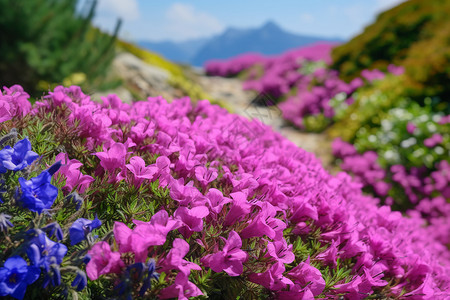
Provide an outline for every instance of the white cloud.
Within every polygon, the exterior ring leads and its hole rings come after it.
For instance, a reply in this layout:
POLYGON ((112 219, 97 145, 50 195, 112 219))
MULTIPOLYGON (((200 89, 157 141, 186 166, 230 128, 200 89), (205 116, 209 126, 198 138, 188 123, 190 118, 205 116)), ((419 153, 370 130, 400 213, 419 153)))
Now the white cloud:
POLYGON ((167 30, 170 35, 169 39, 176 40, 182 40, 203 37, 216 34, 224 30, 224 25, 213 16, 205 12, 197 10, 194 6, 187 4, 179 3, 175 3, 170 6, 165 15, 167 30))
POLYGON ((105 13, 109 15, 123 19, 125 21, 132 21, 138 19, 140 15, 139 12, 137 0, 99 0, 97 11, 101 13, 105 13))

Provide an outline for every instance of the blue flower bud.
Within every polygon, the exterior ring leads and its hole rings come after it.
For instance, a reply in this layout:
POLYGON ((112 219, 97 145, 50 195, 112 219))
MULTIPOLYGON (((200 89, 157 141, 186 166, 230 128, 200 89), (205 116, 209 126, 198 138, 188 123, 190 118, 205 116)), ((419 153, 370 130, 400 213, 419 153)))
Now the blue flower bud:
POLYGON ((85 272, 79 270, 78 269, 76 278, 74 280, 71 285, 72 287, 76 287, 76 290, 79 291, 83 290, 87 285, 87 278, 85 272))

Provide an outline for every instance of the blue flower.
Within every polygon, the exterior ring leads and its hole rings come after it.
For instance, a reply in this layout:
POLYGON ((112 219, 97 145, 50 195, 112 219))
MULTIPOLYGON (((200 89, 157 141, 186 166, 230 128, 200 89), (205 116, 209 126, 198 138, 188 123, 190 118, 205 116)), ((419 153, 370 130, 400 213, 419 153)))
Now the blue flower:
POLYGON ((71 245, 75 245, 84 240, 89 233, 93 231, 92 230, 97 228, 101 226, 101 222, 96 216, 94 220, 89 220, 84 218, 80 218, 73 223, 69 230, 71 245))
POLYGON ((9 227, 13 227, 13 224, 10 222, 11 216, 3 213, 0 213, 0 231, 7 232, 8 228, 9 227))
POLYGON ((26 289, 27 285, 31 284, 39 278, 40 274, 40 269, 34 266, 28 266, 25 260, 18 256, 14 256, 7 259, 2 268, 0 268, 0 296, 5 296, 10 295, 17 299, 23 299, 26 289))
POLYGON ((26 252, 29 258, 33 265, 41 267, 44 267, 48 273, 51 269, 51 265, 56 264, 58 265, 62 263, 63 259, 67 252, 67 247, 63 244, 55 242, 49 239, 46 234, 41 231, 38 235, 31 239, 29 243, 29 247, 27 248, 26 252))
POLYGON ((140 296, 142 296, 142 298, 147 290, 147 289, 151 289, 151 280, 153 279, 158 280, 159 278, 159 274, 156 272, 155 271, 156 267, 155 262, 152 258, 147 264, 147 275, 145 279, 143 280, 143 284, 139 292, 140 296))
POLYGON ((87 285, 87 280, 86 273, 78 269, 76 278, 74 280, 71 285, 72 287, 76 287, 76 290, 79 291, 83 290, 87 285))
POLYGON ((31 211, 41 213, 43 209, 49 209, 52 205, 58 194, 58 188, 50 184, 51 180, 51 176, 48 171, 44 171, 36 177, 30 179, 32 180, 25 180, 23 177, 19 178, 19 182, 21 187, 22 192, 21 196, 19 200, 23 207, 27 208, 31 211))
POLYGON ((74 192, 66 196, 65 200, 70 203, 72 203, 76 205, 76 210, 78 211, 81 207, 83 202, 83 198, 76 192, 74 192))
POLYGON ((26 138, 15 144, 13 148, 7 146, 0 151, 0 173, 6 173, 7 170, 17 171, 23 169, 29 165, 35 160, 39 157, 37 153, 31 151, 31 142, 26 138))
POLYGON ((61 241, 63 238, 63 232, 60 226, 57 222, 52 222, 54 223, 51 223, 42 228, 43 231, 46 232, 49 237, 50 237, 54 235, 58 241, 61 241))

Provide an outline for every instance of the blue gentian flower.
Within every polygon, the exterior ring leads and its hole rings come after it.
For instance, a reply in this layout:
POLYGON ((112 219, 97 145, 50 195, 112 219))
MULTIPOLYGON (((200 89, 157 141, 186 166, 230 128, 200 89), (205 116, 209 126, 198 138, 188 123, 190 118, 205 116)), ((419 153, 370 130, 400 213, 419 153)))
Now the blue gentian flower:
POLYGON ((31 142, 26 138, 15 144, 13 148, 7 146, 0 151, 0 173, 6 173, 7 170, 17 171, 23 169, 29 165, 35 160, 39 157, 37 153, 31 151, 31 142))
POLYGON ((147 264, 147 275, 144 280, 143 283, 143 284, 139 292, 139 293, 142 298, 147 290, 147 289, 151 289, 151 280, 153 279, 157 280, 159 279, 159 275, 156 271, 155 273, 156 266, 155 262, 152 258, 147 264))
POLYGON ((47 171, 50 175, 51 176, 59 170, 62 165, 61 161, 59 161, 55 162, 48 170, 47 168, 47 171))
POLYGON ((83 198, 76 192, 74 192, 66 196, 66 201, 74 203, 76 206, 76 210, 78 211, 81 207, 83 202, 83 198))
POLYGON ((0 270, 0 296, 5 296, 10 295, 17 299, 23 299, 25 294, 27 285, 28 285, 34 282, 39 278, 40 274, 40 269, 35 266, 28 266, 26 261, 19 256, 14 256, 9 258, 5 261, 4 265, 0 270))
POLYGON ((52 222, 54 223, 51 223, 42 228, 43 231, 46 232, 49 237, 50 237, 54 235, 58 241, 61 241, 63 238, 63 232, 60 226, 57 222, 52 222))
POLYGON ((22 193, 20 199, 18 200, 22 205, 23 207, 27 208, 31 211, 41 213, 42 210, 51 208, 52 205, 58 194, 58 189, 50 183, 51 181, 51 176, 48 171, 44 171, 36 177, 30 179, 32 180, 25 180, 23 177, 19 178, 19 182, 21 187, 22 193))
POLYGON ((79 291, 83 290, 87 285, 87 280, 86 273, 78 269, 76 278, 74 280, 71 285, 72 287, 76 287, 76 290, 79 291))
POLYGON ((63 244, 55 242, 49 239, 45 233, 42 232, 33 238, 32 238, 26 251, 29 258, 33 265, 45 268, 48 273, 52 264, 56 264, 58 265, 62 263, 63 259, 67 252, 67 247, 63 244))
POLYGON ((101 226, 101 222, 96 216, 94 220, 89 220, 84 218, 80 218, 73 223, 69 230, 71 245, 75 245, 84 240, 89 233, 93 231, 92 230, 97 228, 101 226))
POLYGON ((0 231, 5 232, 7 232, 8 228, 9 227, 13 227, 13 224, 10 222, 11 216, 3 213, 0 213, 0 231))

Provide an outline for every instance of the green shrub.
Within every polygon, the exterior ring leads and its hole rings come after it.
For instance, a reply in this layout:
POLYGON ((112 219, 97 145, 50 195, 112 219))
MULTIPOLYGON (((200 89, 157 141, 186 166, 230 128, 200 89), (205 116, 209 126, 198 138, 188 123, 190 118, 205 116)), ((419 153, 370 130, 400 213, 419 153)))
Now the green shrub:
POLYGON ((5 0, 0 0, 0 85, 10 86, 14 84, 21 84, 27 91, 33 95, 55 83, 62 83, 64 79, 76 84, 90 82, 91 86, 99 83, 95 80, 103 76, 114 56, 114 42, 115 36, 120 26, 120 21, 116 27, 115 33, 112 37, 92 27, 90 23, 94 15, 96 1, 91 2, 79 14, 76 10, 77 0, 29 0, 25 1, 5 0), (73 74, 84 74, 85 80, 73 82, 73 74))

